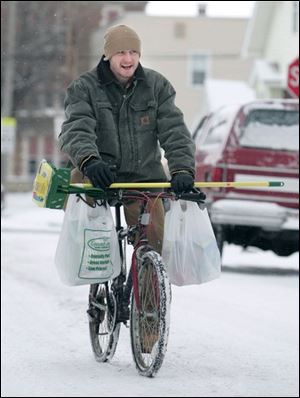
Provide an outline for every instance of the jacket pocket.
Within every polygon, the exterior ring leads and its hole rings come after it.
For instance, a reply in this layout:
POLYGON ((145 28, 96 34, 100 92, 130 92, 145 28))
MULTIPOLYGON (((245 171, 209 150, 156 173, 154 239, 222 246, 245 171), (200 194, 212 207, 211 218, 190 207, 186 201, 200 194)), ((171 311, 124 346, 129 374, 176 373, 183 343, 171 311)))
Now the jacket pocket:
POLYGON ((97 144, 100 154, 104 160, 117 164, 119 163, 120 153, 120 148, 115 119, 115 115, 114 110, 111 104, 107 102, 102 102, 98 101, 96 104, 97 110, 97 127, 96 125, 97 144))
POLYGON ((108 102, 105 102, 97 101, 96 104, 97 119, 99 128, 105 130, 111 130, 115 128, 115 121, 113 109, 112 105, 108 102))
POLYGON ((133 118, 133 124, 134 130, 140 132, 152 130, 152 131, 156 129, 156 109, 157 109, 155 101, 147 101, 149 102, 133 103, 130 104, 131 111, 133 118))

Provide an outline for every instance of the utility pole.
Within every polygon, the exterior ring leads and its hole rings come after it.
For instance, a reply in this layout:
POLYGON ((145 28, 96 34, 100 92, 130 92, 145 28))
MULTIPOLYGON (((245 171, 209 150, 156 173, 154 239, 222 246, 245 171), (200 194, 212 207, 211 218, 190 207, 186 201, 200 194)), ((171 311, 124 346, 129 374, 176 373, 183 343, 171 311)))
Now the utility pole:
POLYGON ((67 30, 66 40, 67 44, 66 49, 66 59, 67 73, 66 86, 69 85, 71 81, 77 77, 78 59, 76 44, 76 29, 77 13, 77 9, 71 1, 66 2, 68 19, 67 30))
POLYGON ((3 104, 1 111, 2 116, 11 117, 13 104, 14 81, 15 65, 15 55, 16 33, 16 1, 7 1, 8 13, 8 17, 7 21, 8 25, 7 34, 7 53, 5 63, 4 73, 3 104))
POLYGON ((1 113, 1 166, 1 183, 6 184, 8 168, 9 155, 12 151, 15 131, 15 122, 11 119, 12 115, 13 107, 14 85, 15 65, 16 30, 16 1, 7 1, 8 12, 7 25, 8 23, 7 32, 7 51, 4 68, 3 91, 3 99, 1 113))

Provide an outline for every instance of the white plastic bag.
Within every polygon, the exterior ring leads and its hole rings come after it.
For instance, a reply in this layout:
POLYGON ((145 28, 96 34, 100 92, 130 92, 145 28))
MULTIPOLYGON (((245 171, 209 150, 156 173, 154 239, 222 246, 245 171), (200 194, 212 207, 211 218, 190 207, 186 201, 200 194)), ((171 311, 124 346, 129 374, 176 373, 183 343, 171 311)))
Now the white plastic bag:
POLYGON ((179 200, 177 201, 171 201, 170 209, 166 214, 165 218, 164 237, 162 255, 168 274, 171 283, 180 286, 194 284, 199 284, 210 281, 219 277, 221 270, 221 261, 220 254, 208 214, 206 209, 202 210, 196 203, 179 200))
POLYGON ((110 207, 100 206, 93 208, 88 205, 74 195, 69 195, 67 206, 55 256, 55 264, 62 282, 71 286, 105 282, 119 275, 121 267, 121 262, 117 235, 114 224, 111 212, 110 207))

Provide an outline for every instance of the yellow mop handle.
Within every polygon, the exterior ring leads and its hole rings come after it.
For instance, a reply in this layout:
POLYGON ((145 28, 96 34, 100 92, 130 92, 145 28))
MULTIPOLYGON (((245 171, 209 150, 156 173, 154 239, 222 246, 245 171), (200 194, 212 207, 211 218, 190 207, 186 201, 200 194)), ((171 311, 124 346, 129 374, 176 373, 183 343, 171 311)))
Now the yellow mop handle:
MULTIPOLYGON (((240 187, 280 187, 284 186, 284 182, 280 181, 255 181, 251 182, 195 182, 193 187, 200 188, 216 188, 223 187, 227 188, 231 187, 235 188, 240 187)), ((134 189, 157 188, 171 188, 171 183, 154 183, 148 182, 150 183, 114 183, 110 185, 109 189, 134 189)), ((70 184, 70 187, 74 186, 75 187, 87 188, 88 189, 93 188, 93 184, 84 183, 86 184, 70 184)))

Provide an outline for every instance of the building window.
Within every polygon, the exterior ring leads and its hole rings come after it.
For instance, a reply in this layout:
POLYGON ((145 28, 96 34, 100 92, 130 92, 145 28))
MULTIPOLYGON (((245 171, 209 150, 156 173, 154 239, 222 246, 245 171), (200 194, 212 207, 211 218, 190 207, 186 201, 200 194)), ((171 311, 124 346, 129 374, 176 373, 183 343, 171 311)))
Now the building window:
POLYGON ((35 159, 30 159, 28 163, 28 171, 29 175, 35 175, 37 171, 37 160, 35 159))
POLYGON ((208 56, 203 54, 193 54, 190 59, 191 71, 191 83, 194 87, 195 86, 203 85, 205 81, 207 76, 208 62, 208 56))
POLYGON ((176 23, 175 22, 174 29, 174 35, 176 39, 182 39, 186 37, 186 25, 183 23, 178 23, 180 22, 176 23))

